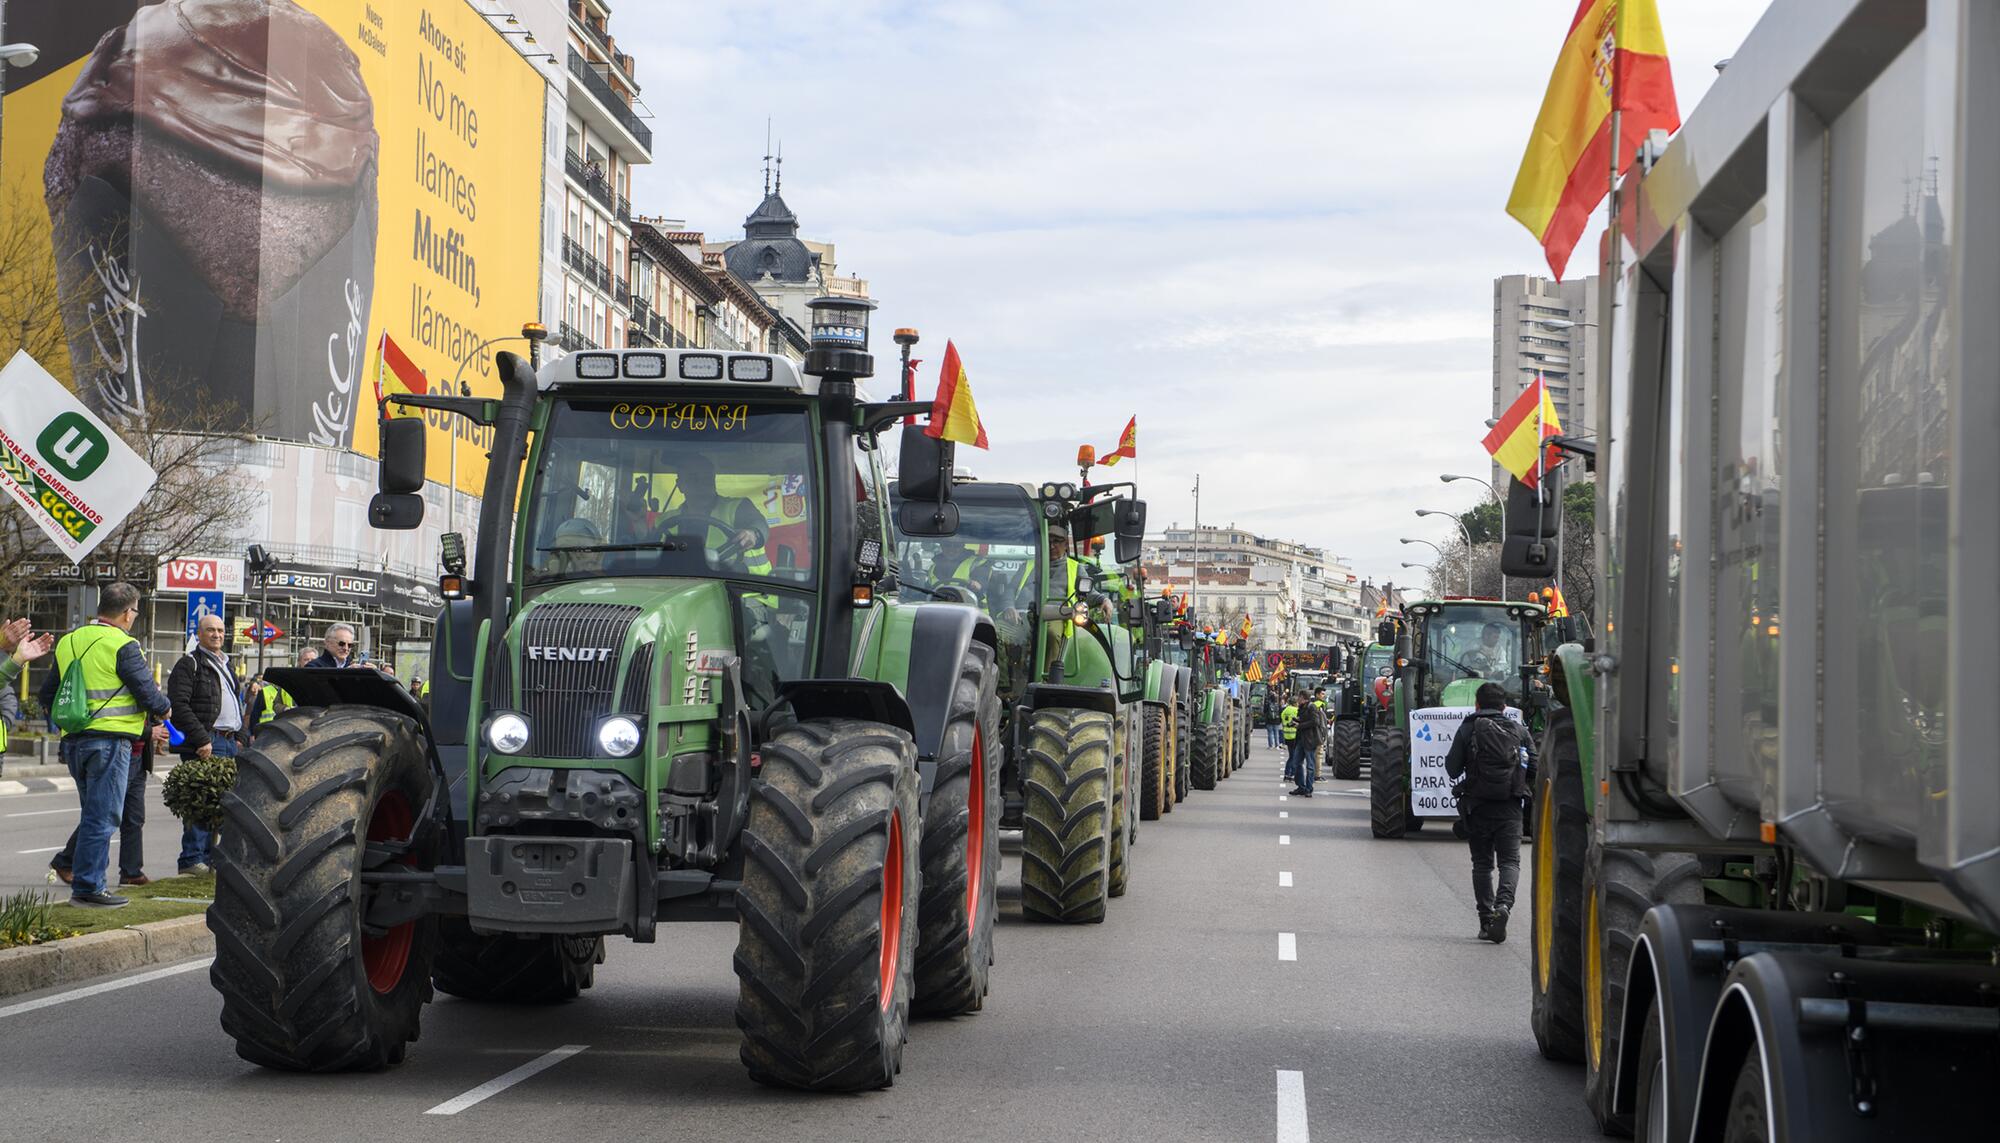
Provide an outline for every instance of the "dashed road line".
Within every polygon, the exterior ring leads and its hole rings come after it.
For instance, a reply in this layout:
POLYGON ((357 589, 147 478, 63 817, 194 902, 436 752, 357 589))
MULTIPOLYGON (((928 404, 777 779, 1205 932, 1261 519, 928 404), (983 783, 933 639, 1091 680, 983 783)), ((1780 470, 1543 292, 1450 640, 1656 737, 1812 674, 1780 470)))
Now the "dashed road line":
POLYGON ((75 806, 58 809, 20 812, 6 814, 5 817, 11 819, 32 816, 42 816, 60 814, 76 814, 80 812, 75 806))
POLYGON ((55 995, 0 1008, 0 1018, 10 1017, 109 992, 127 988, 172 976, 206 968, 212 963, 213 957, 196 960, 115 980, 88 986, 55 995))
POLYGON ((1288 818, 1288 811, 1279 811, 1279 816, 1282 820, 1288 818))
POLYGON ((1279 838, 1279 845, 1291 845, 1291 839, 1288 834, 1281 834, 1279 838))
POLYGON ((1293 874, 1289 871, 1280 871, 1278 875, 1278 883, 1279 887, 1293 887, 1293 874))
POLYGON ((1309 1143, 1309 1135, 1303 1073, 1299 1071, 1278 1069, 1276 1073, 1276 1143, 1309 1143))
POLYGON ((1297 960, 1297 949, 1296 934, 1289 932, 1279 932, 1278 937, 1278 959, 1282 962, 1293 962, 1297 960))
POLYGON ((425 1115, 455 1115, 587 1049, 588 1045, 573 1044, 562 1046, 525 1063, 498 1077, 427 1110, 425 1115))

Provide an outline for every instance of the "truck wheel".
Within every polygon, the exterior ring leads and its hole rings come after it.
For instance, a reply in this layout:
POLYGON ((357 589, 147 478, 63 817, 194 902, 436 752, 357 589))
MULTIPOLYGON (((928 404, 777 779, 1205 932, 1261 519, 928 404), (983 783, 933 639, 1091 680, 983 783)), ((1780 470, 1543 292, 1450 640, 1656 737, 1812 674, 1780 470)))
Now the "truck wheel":
POLYGON ((827 719, 793 725, 765 746, 743 834, 744 874, 736 898, 740 937, 733 963, 740 982, 735 1019, 743 1035, 740 1056, 754 1081, 817 1091, 858 1091, 890 1086, 899 1070, 913 982, 921 831, 914 743, 900 729, 861 720, 827 719))
POLYGON ((1338 780, 1359 780, 1362 761, 1362 729, 1358 721, 1342 718, 1334 723, 1331 745, 1334 778, 1338 780))
POLYGON ((1626 975, 1640 923, 1646 911, 1654 904, 1700 904, 1704 897, 1698 858, 1680 853, 1650 854, 1617 848, 1593 848, 1588 856, 1582 890, 1583 924, 1581 932, 1587 1104, 1604 1133, 1630 1135, 1630 1116, 1614 1113, 1613 1097, 1621 1035, 1626 975))
POLYGON ((1212 722, 1199 727, 1194 736, 1191 780, 1194 788, 1200 790, 1212 790, 1216 787, 1222 747, 1219 723, 1212 722))
POLYGON ((1724 1143, 1768 1143, 1773 1137, 1767 1117, 1768 1096, 1761 1052, 1754 1041, 1748 1048, 1729 1096, 1724 1126, 1724 1143))
POLYGON ((470 1000, 524 1004, 549 1004, 571 1000, 594 984, 594 968, 605 959, 605 942, 601 936, 539 935, 524 937, 475 934, 463 917, 439 918, 439 948, 431 971, 435 990, 470 1000))
POLYGON ((1532 806, 1534 823, 1531 853, 1532 940, 1531 945, 1531 1027, 1541 1053, 1547 1059, 1562 1062, 1583 1062, 1585 1055, 1582 934, 1582 891, 1589 846, 1590 819, 1583 802, 1583 778, 1571 714, 1561 709, 1552 715, 1548 729, 1549 755, 1542 768, 1532 806))
POLYGON ((1126 711, 1121 711, 1115 722, 1114 745, 1112 755, 1114 766, 1112 778, 1113 808, 1111 825, 1108 882, 1108 896, 1114 897, 1124 896, 1128 885, 1128 847, 1131 839, 1129 814, 1133 805, 1130 795, 1131 773, 1127 757, 1129 721, 1126 711))
POLYGON ((1022 864, 1022 910, 1029 919, 1065 923, 1100 922, 1107 908, 1110 812, 1111 715, 1075 708, 1045 708, 1032 711, 1025 736, 1024 784, 1026 795, 1022 864))
POLYGON ((917 957, 914 970, 914 1010, 924 1014, 955 1015, 979 1010, 987 993, 997 914, 997 873, 999 865, 999 704, 992 649, 976 643, 970 647, 954 691, 930 800, 925 812, 920 850, 921 882, 918 909, 917 957))
POLYGON ((418 869, 435 868, 438 834, 418 817, 430 800, 434 781, 414 721, 378 708, 343 705, 326 708, 293 708, 263 726, 237 761, 238 782, 222 799, 225 821, 217 847, 217 895, 206 916, 217 947, 210 980, 222 998, 221 1023, 242 1058, 265 1067, 297 1071, 377 1069, 402 1062, 407 1043, 418 1038, 421 1009, 431 997, 431 968, 437 945, 436 918, 424 917, 372 934, 361 922, 374 894, 361 883, 364 846, 377 843, 405 846, 396 860, 418 869))
POLYGON ((1144 820, 1157 820, 1171 808, 1171 798, 1168 793, 1168 784, 1171 767, 1171 737, 1168 708, 1160 704, 1146 703, 1142 711, 1142 769, 1140 783, 1140 817, 1144 820))
POLYGON ((1400 838, 1411 829, 1414 817, 1410 812, 1409 761, 1406 735, 1399 729, 1383 725, 1375 734, 1370 772, 1370 822, 1372 835, 1377 838, 1400 838))
POLYGON ((1668 1098, 1666 1087, 1662 1017, 1656 1000, 1648 1005, 1636 1075, 1636 1093, 1634 1103, 1634 1121, 1635 1137, 1642 1143, 1668 1143, 1668 1098))

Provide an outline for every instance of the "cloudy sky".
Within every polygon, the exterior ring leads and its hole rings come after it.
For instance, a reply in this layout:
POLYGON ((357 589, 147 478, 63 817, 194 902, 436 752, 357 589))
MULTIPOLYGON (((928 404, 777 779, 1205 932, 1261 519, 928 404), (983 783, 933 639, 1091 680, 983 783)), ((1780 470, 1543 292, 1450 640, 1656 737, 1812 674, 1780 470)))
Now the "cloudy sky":
MULTIPOLYGON (((1412 517, 1413 508, 1463 508, 1484 490, 1437 482, 1441 471, 1483 472, 1491 354, 1491 279, 1505 273, 1546 272, 1539 247, 1503 206, 1575 0, 1442 0, 1422 5, 1323 0, 1238 0, 1230 4, 1110 0, 733 0, 726 4, 626 0, 613 6, 612 31, 636 57, 657 146, 634 203, 719 236, 735 235, 759 198, 766 115, 784 142, 784 193, 811 238, 837 242, 840 270, 870 280, 879 328, 919 327, 927 396, 948 336, 963 355, 994 448, 969 462, 979 476, 1035 481, 1070 476, 1078 443, 1110 449, 1129 415, 1140 416, 1139 475, 1154 527, 1191 521, 1194 474, 1201 473, 1202 518, 1326 547, 1372 579, 1405 579, 1399 536, 1444 537, 1447 524, 1412 517)), ((1685 117, 1768 5, 1765 0, 1658 0, 1685 117)))

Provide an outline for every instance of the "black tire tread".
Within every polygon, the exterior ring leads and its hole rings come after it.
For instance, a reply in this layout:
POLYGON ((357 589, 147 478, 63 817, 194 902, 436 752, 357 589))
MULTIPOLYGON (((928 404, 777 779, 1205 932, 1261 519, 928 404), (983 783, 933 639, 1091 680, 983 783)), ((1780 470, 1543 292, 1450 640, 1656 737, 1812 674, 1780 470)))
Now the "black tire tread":
POLYGON ((1113 726, 1109 714, 1075 708, 1044 708, 1031 711, 1025 735, 1024 785, 1026 793, 1022 855, 1022 911, 1028 919, 1064 923, 1102 922, 1107 908, 1113 726))
POLYGON ((1410 812, 1409 762, 1407 737, 1399 727, 1378 726, 1374 739, 1370 767, 1370 824, 1372 837, 1381 838, 1400 838, 1411 830, 1414 817, 1410 812))
POLYGON ((1168 787, 1172 765, 1168 708, 1161 704, 1145 703, 1141 712, 1142 736, 1142 759, 1140 783, 1140 819, 1147 821, 1157 820, 1171 809, 1168 787))
POLYGON ((918 946, 915 969, 913 1012, 949 1017, 978 1010, 987 994, 997 911, 996 874, 999 864, 999 766, 997 677, 991 648, 975 642, 960 665, 930 799, 925 809, 920 862, 922 881, 918 902, 918 946), (969 865, 966 844, 974 812, 983 815, 985 823, 979 918, 968 914, 969 865), (984 763, 984 789, 972 791, 972 741, 979 735, 984 763))
POLYGON ((1539 940, 1532 926, 1540 908, 1538 879, 1530 871, 1531 1027, 1541 1054, 1552 1061, 1582 1063, 1587 1055, 1583 969, 1583 891, 1590 840, 1590 818, 1584 802, 1583 779, 1573 720, 1568 711, 1559 709, 1551 716, 1534 804, 1537 829, 1544 804, 1554 807, 1553 838, 1535 835, 1531 858, 1538 863, 1546 845, 1556 854, 1549 988, 1540 988, 1539 940))
POLYGON ((1361 776, 1363 731, 1359 721, 1352 719, 1337 719, 1333 726, 1330 748, 1333 774, 1336 779, 1346 781, 1358 780, 1361 776))
POLYGON ((1214 790, 1219 778, 1223 748, 1221 723, 1217 721, 1211 721, 1196 728, 1194 735, 1191 780, 1193 787, 1198 790, 1214 790))
POLYGON ((1603 1043, 1598 1066, 1593 1066, 1586 1053, 1586 1101, 1602 1132, 1628 1136, 1632 1130, 1628 1117, 1614 1112, 1613 1093, 1621 1036, 1626 975, 1645 911, 1655 904, 1700 904, 1704 898, 1699 859, 1684 853, 1652 853, 1596 846, 1590 853, 1585 892, 1600 891, 1599 920, 1603 943, 1603 1043))

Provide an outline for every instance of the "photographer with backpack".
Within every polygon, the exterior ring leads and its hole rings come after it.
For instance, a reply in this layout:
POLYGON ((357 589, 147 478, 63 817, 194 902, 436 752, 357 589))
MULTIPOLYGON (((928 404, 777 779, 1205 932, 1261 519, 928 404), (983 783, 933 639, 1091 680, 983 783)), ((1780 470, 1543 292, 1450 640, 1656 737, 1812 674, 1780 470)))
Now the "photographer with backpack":
POLYGON ((1479 687, 1475 696, 1476 710, 1465 718, 1454 736, 1446 762, 1471 851, 1475 900, 1480 919, 1479 938, 1496 943, 1505 942, 1508 915, 1514 902, 1519 873, 1524 802, 1533 786, 1536 760, 1531 733, 1507 714, 1508 696, 1503 686, 1489 682, 1479 687), (1497 891, 1492 880, 1496 862, 1499 871, 1497 891))

